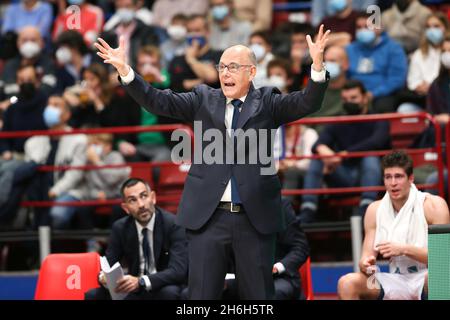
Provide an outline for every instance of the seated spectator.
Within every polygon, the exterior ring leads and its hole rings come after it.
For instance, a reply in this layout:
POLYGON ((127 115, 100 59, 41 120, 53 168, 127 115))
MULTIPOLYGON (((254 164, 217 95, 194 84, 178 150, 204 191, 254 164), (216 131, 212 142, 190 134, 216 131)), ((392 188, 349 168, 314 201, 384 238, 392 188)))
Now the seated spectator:
MULTIPOLYGON (((329 5, 331 2, 336 3, 332 6, 340 7, 336 4, 340 4, 341 8, 343 1, 341 0, 312 0, 311 15, 311 24, 316 27, 320 25, 324 18, 331 16, 335 13, 329 5)), ((380 2, 379 5, 382 5, 384 1, 370 0, 350 0, 353 10, 361 12, 365 12, 370 5, 374 5, 380 2)))
POLYGON ((349 63, 346 51, 342 46, 331 46, 326 49, 324 54, 325 66, 330 75, 330 81, 323 100, 321 109, 313 114, 312 117, 335 116, 345 114, 342 103, 341 96, 342 89, 347 82, 346 73, 349 67, 349 63))
POLYGON ((438 77, 440 66, 441 46, 446 32, 449 28, 449 23, 445 15, 439 12, 429 16, 426 22, 426 31, 422 39, 420 48, 413 53, 409 67, 407 82, 408 91, 403 92, 401 99, 403 103, 398 107, 398 112, 407 112, 422 111, 426 106, 426 99, 431 83, 438 77))
MULTIPOLYGON (((130 167, 120 167, 116 168, 109 168, 94 170, 89 170, 85 172, 85 184, 83 190, 83 200, 97 200, 116 199, 120 197, 119 189, 121 184, 128 178, 130 171, 130 167)), ((89 136, 88 141, 88 145, 86 153, 87 164, 96 166, 124 164, 125 160, 119 152, 113 150, 113 135, 106 133, 89 136)), ((85 229, 92 229, 94 226, 92 216, 96 207, 78 207, 77 214, 81 219, 79 227, 85 229)), ((111 222, 122 216, 122 209, 118 206, 113 206, 113 213, 111 216, 111 222)), ((92 245, 92 240, 87 243, 92 245)))
POLYGON ((332 30, 327 46, 337 45, 341 46, 345 46, 355 39, 355 21, 359 14, 357 11, 353 10, 352 5, 352 0, 330 0, 328 3, 328 11, 332 12, 331 16, 325 17, 319 24, 319 26, 323 24, 326 30, 332 30))
POLYGON ((99 7, 89 3, 85 0, 68 0, 66 5, 77 5, 78 11, 71 10, 70 7, 64 9, 64 11, 59 13, 57 17, 55 18, 52 35, 53 41, 56 41, 62 32, 75 29, 74 28, 73 14, 79 14, 79 20, 77 20, 76 30, 81 34, 87 46, 90 47, 96 41, 102 30, 104 22, 104 17, 102 9, 99 7))
POLYGON ((41 88, 48 96, 56 89, 55 67, 52 61, 43 51, 44 47, 44 43, 38 28, 30 26, 26 26, 19 31, 17 42, 17 47, 20 53, 21 54, 7 61, 1 74, 0 89, 0 99, 8 98, 18 94, 19 90, 16 79, 17 71, 20 66, 31 65, 35 67, 38 78, 41 84, 41 88))
MULTIPOLYGON (((272 272, 273 272, 275 292, 274 298, 277 300, 296 300, 300 298, 305 299, 301 288, 301 283, 298 270, 304 264, 308 257, 310 251, 307 239, 305 234, 301 227, 300 223, 296 217, 294 209, 288 200, 282 200, 282 208, 287 226, 285 230, 277 233, 275 252, 275 261, 272 272)), ((239 298, 238 284, 235 279, 227 279, 225 282, 225 287, 223 295, 224 299, 231 299, 235 300, 239 298)))
POLYGON ((356 41, 352 42, 347 48, 348 59, 350 63, 347 75, 349 79, 355 79, 360 80, 368 91, 370 97, 373 102, 373 109, 375 113, 392 112, 397 109, 397 94, 399 90, 403 88, 406 81, 407 69, 407 58, 401 46, 389 37, 389 35, 376 25, 374 19, 368 19, 370 15, 363 15, 356 19, 357 34, 356 35, 356 41))
POLYGON ((209 6, 209 0, 199 0, 195 1, 187 0, 156 0, 152 8, 154 17, 154 24, 160 27, 165 29, 169 26, 171 22, 173 17, 178 14, 183 14, 187 16, 199 15, 203 16, 207 14, 209 6))
MULTIPOLYGON (((136 7, 135 14, 135 18, 143 23, 148 26, 152 26, 154 18, 153 13, 148 9, 150 8, 145 7, 145 1, 141 0, 135 0, 136 7)), ((122 17, 124 11, 119 9, 112 15, 104 25, 103 28, 104 31, 110 31, 116 28, 121 21, 122 17)), ((116 1, 116 8, 123 6, 116 1)))
POLYGON ((289 54, 292 64, 293 82, 290 89, 291 91, 295 91, 300 90, 304 88, 309 78, 310 67, 312 63, 309 53, 308 45, 305 37, 309 34, 313 34, 313 31, 310 25, 306 24, 295 24, 292 31, 290 35, 290 50, 289 54))
POLYGON ((340 299, 353 300, 361 299, 408 300, 417 300, 426 298, 428 291, 428 225, 445 224, 450 223, 448 207, 444 199, 417 190, 414 184, 413 165, 411 158, 403 152, 395 151, 382 158, 383 177, 386 193, 382 199, 373 203, 368 207, 364 222, 365 235, 361 257, 359 264, 360 271, 356 273, 350 273, 340 278, 338 284, 338 294, 340 299), (380 272, 376 263, 378 259, 389 259, 389 272, 380 272))
MULTIPOLYGON (((166 161, 170 160, 170 151, 161 132, 144 132, 137 134, 130 134, 122 137, 118 144, 118 148, 122 155, 129 161, 166 161)), ((152 86, 162 89, 166 89, 170 84, 169 76, 166 70, 161 68, 160 61, 161 59, 160 52, 156 47, 146 46, 141 49, 138 54, 137 71, 144 79, 152 84, 152 86)), ((139 108, 138 112, 133 112, 137 117, 132 120, 132 122, 126 123, 122 122, 123 125, 137 125, 146 126, 158 124, 158 117, 142 108, 139 108)))
POLYGON ((187 47, 186 37, 187 33, 186 22, 187 24, 187 17, 182 14, 177 14, 172 18, 171 23, 167 28, 167 32, 169 36, 169 39, 162 43, 160 47, 162 56, 162 66, 167 69, 169 66, 171 61, 177 56, 183 56, 187 47))
MULTIPOLYGON (((188 267, 187 243, 184 229, 175 224, 175 215, 156 206, 156 195, 145 181, 137 178, 131 178, 124 182, 121 188, 122 206, 128 216, 122 218, 114 223, 106 252, 106 257, 110 265, 120 262, 122 266, 128 268, 128 274, 118 281, 116 288, 116 292, 128 294, 125 299, 130 300, 179 300, 181 291, 181 286, 187 282, 188 267)), ((99 279, 101 284, 100 288, 89 291, 85 294, 85 299, 110 299, 110 295, 106 285, 105 275, 100 271, 99 279)))
POLYGON ((187 24, 187 39, 188 47, 186 48, 184 56, 175 57, 171 62, 169 68, 169 72, 171 76, 171 87, 174 91, 181 92, 189 91, 196 86, 204 83, 214 87, 219 87, 218 76, 215 65, 219 63, 221 52, 217 51, 211 49, 209 41, 210 36, 210 32, 207 20, 205 16, 196 15, 189 18, 187 24))
MULTIPOLYGON (((86 157, 87 137, 83 134, 73 134, 75 135, 52 136, 34 136, 28 139, 25 144, 25 160, 34 162, 41 165, 72 166, 81 166, 86 164, 86 157)), ((82 198, 82 187, 84 183, 84 172, 80 170, 69 170, 60 171, 41 172, 37 175, 29 189, 28 198, 32 201, 47 201, 51 199, 57 202, 78 201, 82 198)), ((70 109, 62 97, 58 96, 51 96, 48 101, 48 105, 45 109, 43 115, 45 123, 50 130, 61 130, 70 131, 71 127, 68 124, 71 114, 70 109)), ((66 228, 73 217, 75 213, 75 207, 61 206, 55 205, 50 210, 50 217, 48 208, 34 208, 35 216, 35 226, 46 225, 51 225, 57 229, 66 228)))
MULTIPOLYGON (((41 91, 35 68, 32 66, 21 66, 17 72, 17 84, 20 89, 18 97, 15 102, 4 112, 3 119, 4 122, 2 132, 15 131, 42 130, 46 130, 47 128, 42 115, 47 104, 47 96, 41 91)), ((27 138, 11 138, 7 139, 0 139, 0 152, 1 156, 4 160, 17 159, 22 159, 24 152, 24 145, 27 138)))
POLYGON ((56 93, 62 94, 66 88, 72 86, 81 81, 83 72, 93 61, 93 57, 90 53, 81 34, 74 30, 69 30, 61 33, 56 42, 57 49, 55 53, 56 59, 58 66, 56 73, 57 81, 56 93))
MULTIPOLYGON (((311 155, 311 148, 318 138, 316 131, 303 125, 289 125, 278 128, 277 134, 284 138, 283 149, 284 153, 283 157, 277 164, 279 172, 283 175, 283 189, 297 189, 302 185, 303 177, 309 167, 310 159, 304 159, 299 160, 295 159, 285 159, 294 156, 306 156, 311 155)), ((290 83, 292 83, 292 76, 289 61, 277 58, 269 62, 267 69, 267 73, 269 77, 268 85, 276 87, 284 94, 289 93, 288 88, 290 83)), ((286 196, 287 199, 292 200, 294 196, 286 196)), ((278 147, 275 141, 274 150, 278 147)))
POLYGON ((443 43, 442 43, 440 60, 441 64, 439 75, 431 84, 427 97, 427 112, 433 114, 438 122, 443 125, 447 125, 450 119, 450 89, 449 85, 450 79, 450 34, 446 34, 443 43))
POLYGON ((38 29, 39 33, 44 37, 48 37, 50 34, 50 30, 53 19, 53 14, 51 5, 47 1, 31 0, 24 0, 19 3, 12 3, 7 9, 4 14, 4 19, 1 33, 3 34, 9 31, 13 31, 18 32, 26 26, 33 26, 38 29))
POLYGON ((427 17, 431 14, 431 10, 422 4, 417 0, 396 0, 390 9, 387 10, 382 13, 382 23, 386 31, 390 37, 402 45, 407 54, 411 53, 418 48, 425 29, 427 17))
POLYGON ((138 19, 136 17, 136 0, 115 0, 116 11, 120 18, 119 24, 112 30, 103 32, 101 36, 105 41, 113 47, 118 47, 118 40, 120 36, 124 37, 126 45, 125 47, 128 58, 129 64, 134 68, 136 64, 137 52, 141 46, 148 45, 159 45, 159 39, 155 28, 146 25, 138 19))
POLYGON ((275 58, 271 51, 272 51, 269 35, 267 32, 254 32, 250 37, 249 43, 252 50, 255 55, 257 62, 257 71, 256 75, 253 80, 253 84, 256 89, 267 85, 268 78, 267 73, 267 67, 269 62, 275 58))
MULTIPOLYGON (((383 150, 390 148, 389 123, 382 121, 365 122, 342 124, 332 124, 326 125, 319 135, 319 139, 312 148, 313 153, 323 156, 332 156, 325 158, 312 160, 304 180, 303 189, 317 189, 322 187, 323 177, 327 181, 327 185, 335 187, 350 187, 359 186, 363 187, 378 186, 381 182, 380 159, 376 156, 369 156, 361 158, 353 158, 345 159, 340 156, 355 151, 383 150)), ((341 95, 343 102, 343 106, 348 115, 362 115, 368 113, 368 97, 365 89, 361 82, 349 80, 343 88, 341 95)), ((318 207, 318 195, 308 194, 302 196, 300 218, 303 223, 316 221, 316 214, 318 207)), ((358 214, 363 216, 367 206, 377 199, 377 192, 362 192, 358 214)))
POLYGON ((233 0, 211 0, 210 3, 211 7, 209 12, 212 18, 210 43, 212 49, 222 51, 229 47, 239 44, 244 44, 248 43, 249 37, 252 32, 252 25, 247 21, 239 21, 234 17, 233 6, 233 0))
POLYGON ((273 0, 234 0, 234 9, 236 17, 240 20, 249 21, 252 25, 252 32, 267 31, 272 27, 272 23, 273 9, 272 10, 273 0))

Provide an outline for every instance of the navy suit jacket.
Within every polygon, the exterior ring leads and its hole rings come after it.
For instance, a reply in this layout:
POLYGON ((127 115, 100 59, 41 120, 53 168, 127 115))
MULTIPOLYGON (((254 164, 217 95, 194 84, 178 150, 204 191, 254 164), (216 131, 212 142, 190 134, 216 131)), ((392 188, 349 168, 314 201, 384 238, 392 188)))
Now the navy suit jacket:
MULTIPOLYGON (((156 207, 155 216, 155 222, 153 234, 153 246, 156 268, 157 272, 148 276, 152 286, 152 290, 158 290, 162 287, 168 285, 180 285, 187 282, 188 263, 187 250, 187 244, 184 229, 175 224, 175 215, 160 208, 156 207)), ((140 267, 139 242, 135 220, 131 215, 120 219, 115 222, 112 227, 111 234, 106 252, 106 256, 111 267, 115 263, 119 261, 123 267, 128 267, 128 274, 139 277, 140 267)))
MULTIPOLYGON (((209 220, 221 199, 230 178, 233 174, 237 182, 240 198, 252 225, 261 233, 266 234, 272 233, 282 230, 285 224, 281 210, 281 185, 277 175, 260 175, 262 164, 207 164, 203 163, 199 164, 193 163, 187 177, 177 216, 177 223, 188 229, 198 230, 209 220)), ((225 123, 226 98, 221 89, 215 89, 205 85, 199 85, 190 92, 184 93, 176 93, 170 90, 157 90, 144 81, 139 75, 135 73, 135 79, 125 87, 129 94, 142 106, 154 114, 170 117, 187 122, 201 121, 202 127, 202 134, 209 129, 217 129, 222 133, 224 146, 227 137, 225 123)), ((321 83, 310 81, 304 91, 282 95, 279 90, 273 87, 267 87, 256 89, 251 86, 239 116, 237 127, 246 131, 250 129, 277 129, 280 125, 294 121, 320 109, 328 81, 321 83)), ((202 142, 201 148, 202 152, 210 142, 202 142)), ((252 152, 247 150, 246 154, 252 152)))

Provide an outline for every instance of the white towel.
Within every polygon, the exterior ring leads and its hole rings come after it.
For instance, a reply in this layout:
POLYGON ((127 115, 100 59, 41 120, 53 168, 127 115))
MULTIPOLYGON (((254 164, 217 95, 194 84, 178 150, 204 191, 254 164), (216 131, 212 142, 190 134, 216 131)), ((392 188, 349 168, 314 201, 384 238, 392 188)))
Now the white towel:
MULTIPOLYGON (((396 215, 389 195, 387 191, 380 204, 376 213, 376 229, 374 245, 375 251, 377 245, 382 243, 389 242, 412 245, 418 247, 423 248, 427 247, 428 233, 428 227, 423 208, 426 193, 418 191, 415 185, 412 183, 407 201, 396 215)), ((427 266, 424 264, 405 256, 391 257, 389 264, 390 274, 376 273, 376 278, 381 284, 385 292, 385 299, 404 299, 408 297, 412 299, 419 299, 421 294, 426 273, 427 266), (409 284, 393 281, 392 277, 397 276, 394 274, 402 275, 402 281, 408 280, 409 284)))

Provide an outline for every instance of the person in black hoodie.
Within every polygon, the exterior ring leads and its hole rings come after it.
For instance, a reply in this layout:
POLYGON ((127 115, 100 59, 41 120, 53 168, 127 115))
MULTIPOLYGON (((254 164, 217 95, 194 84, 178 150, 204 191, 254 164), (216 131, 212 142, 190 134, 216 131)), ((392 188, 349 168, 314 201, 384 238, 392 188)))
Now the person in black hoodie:
MULTIPOLYGON (((23 66, 18 69, 17 74, 17 85, 21 88, 15 103, 14 103, 3 113, 3 125, 2 132, 13 131, 38 130, 46 130, 47 128, 42 115, 47 103, 47 96, 40 88, 35 68, 32 66, 23 66)), ((26 138, 10 138, 8 139, 0 139, 0 151, 1 157, 5 160, 9 160, 13 158, 22 158, 24 150, 24 145, 26 138)))

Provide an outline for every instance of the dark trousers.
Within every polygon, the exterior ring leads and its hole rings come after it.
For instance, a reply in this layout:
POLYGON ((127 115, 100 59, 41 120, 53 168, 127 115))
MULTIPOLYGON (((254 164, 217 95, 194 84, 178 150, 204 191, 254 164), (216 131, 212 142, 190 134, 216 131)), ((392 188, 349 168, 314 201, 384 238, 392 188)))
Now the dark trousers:
POLYGON ((189 299, 221 299, 224 286, 224 281, 229 265, 234 260, 239 296, 243 299, 261 300, 274 298, 274 287, 272 275, 272 267, 274 262, 275 242, 275 234, 264 235, 259 233, 251 224, 245 213, 233 213, 217 208, 210 220, 199 230, 187 230, 189 257, 189 299))
MULTIPOLYGON (((279 276, 274 279, 275 297, 274 295, 275 300, 296 300, 301 297, 299 285, 298 279, 294 279, 287 276, 279 276)), ((226 286, 223 293, 223 298, 226 300, 235 300, 239 299, 237 292, 237 284, 235 279, 226 280, 226 286)))
MULTIPOLYGON (((128 294, 125 298, 125 300, 179 300, 181 292, 181 287, 177 285, 167 285, 156 291, 151 290, 149 291, 141 290, 128 294)), ((108 290, 102 286, 95 289, 90 290, 85 293, 85 300, 112 300, 108 290)))

